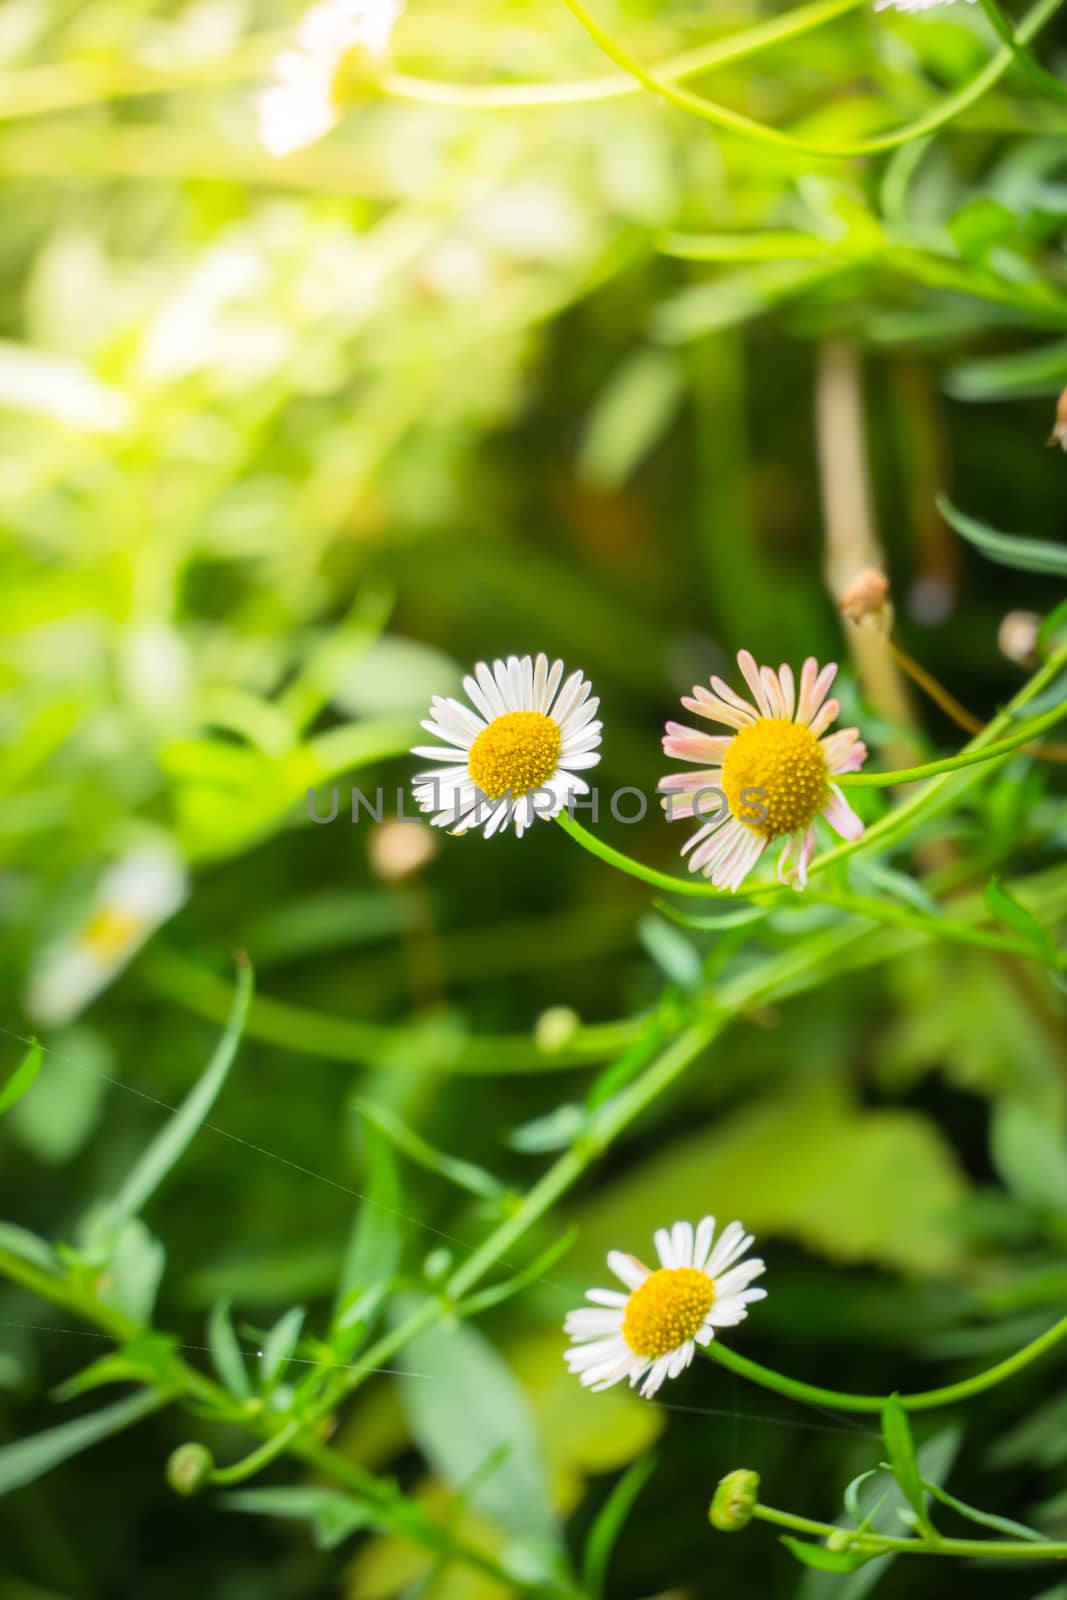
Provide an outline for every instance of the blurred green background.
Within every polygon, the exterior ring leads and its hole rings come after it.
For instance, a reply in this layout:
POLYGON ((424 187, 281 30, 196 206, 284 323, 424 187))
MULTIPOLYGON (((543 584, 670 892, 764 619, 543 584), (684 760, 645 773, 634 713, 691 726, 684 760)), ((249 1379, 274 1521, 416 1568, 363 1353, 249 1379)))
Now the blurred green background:
MULTIPOLYGON (((250 952, 260 997, 224 1097, 145 1217, 167 1254, 155 1320, 198 1347, 211 1305, 226 1297, 247 1347, 294 1302, 321 1326, 368 1170, 357 1093, 522 1192, 543 1168, 538 1121, 582 1096, 590 1073, 527 1042, 546 1007, 607 1021, 649 1006, 673 972, 648 895, 543 826, 522 840, 438 837, 436 859, 396 882, 379 832, 344 817, 350 785, 406 785, 417 718, 479 658, 544 649, 592 677, 605 720, 601 784, 655 786, 662 726, 683 693, 745 646, 763 660, 844 659, 843 699, 876 750, 952 748, 963 738, 938 711, 906 696, 886 659, 851 661, 831 591, 844 565, 880 547, 892 575, 902 642, 984 719, 1023 681, 996 643, 1004 613, 1056 603, 1046 581, 984 565, 937 517, 938 490, 994 525, 1040 536, 1063 531, 1064 458, 1044 445, 1067 370, 1067 109, 1011 72, 939 135, 865 161, 821 162, 737 140, 642 96, 566 108, 462 111, 369 94, 328 141, 277 164, 257 148, 253 100, 296 9, 223 0, 12 0, 0 10, 0 728, 0 980, 11 1033, 40 1032, 53 1054, 0 1133, 0 1217, 69 1241, 147 1141, 201 1070, 226 1010, 234 950, 250 952), (32 1003, 50 949, 85 925, 107 866, 147 847, 186 863, 188 900, 104 994, 76 1017, 32 1003), (720 236, 719 262, 684 262, 660 250, 664 229, 720 236), (768 228, 824 242, 826 255, 784 260, 753 237, 768 228), (342 791, 338 822, 311 826, 305 793, 342 791)), ((675 1216, 743 1216, 769 1262, 769 1297, 736 1338, 756 1358, 843 1388, 925 1387, 949 1360, 1003 1354, 1043 1327, 1067 1291, 1067 1055, 1059 991, 1013 958, 932 947, 743 1019, 563 1205, 536 1243, 579 1223, 577 1245, 540 1283, 456 1335, 451 1381, 371 1384, 344 1415, 336 1444, 440 1507, 455 1486, 449 1439, 495 1444, 486 1373, 507 1362, 533 1431, 467 1520, 495 1548, 548 1528, 577 1548, 620 1470, 655 1444, 659 1465, 622 1531, 610 1596, 823 1595, 1039 1595, 1050 1577, 916 1562, 843 1580, 800 1571, 765 1529, 728 1541, 706 1528, 706 1503, 722 1471, 755 1466, 773 1503, 825 1517, 878 1441, 698 1366, 652 1405, 581 1392, 563 1368, 561 1322, 617 1246, 638 1252, 675 1216)), ((196 1424, 166 1411, 0 1502, 2 1600, 301 1600, 490 1599, 505 1591, 457 1567, 425 1586, 426 1556, 384 1535, 317 1548, 304 1525, 174 1498, 162 1466, 196 1424)), ((817 142, 845 144, 918 116, 975 75, 995 46, 982 12, 962 5, 916 20, 863 10, 708 77, 714 97, 817 142)), ((957 1492, 1067 1535, 1067 1397, 1061 1359, 993 1396, 932 1448, 957 1492)), ((393 41, 404 71, 450 82, 553 81, 611 70, 561 5, 413 3, 393 41)), ((944 829, 949 851, 1010 873, 1053 866, 1067 832, 1054 774, 1019 759, 944 829)), ((98 1353, 61 1315, 13 1288, 0 1291, 0 1442, 56 1424, 53 1389, 98 1353)), ((485 1205, 402 1161, 405 1271, 484 1236, 485 1205)), ((631 4, 613 18, 644 61, 736 33, 768 13, 745 3, 631 4)), ((630 853, 670 871, 683 833, 654 818, 603 833, 630 853)), ((772 945, 804 934, 802 909, 764 933, 772 945)), ((23 1047, 1 1037, 5 1073, 23 1047)))

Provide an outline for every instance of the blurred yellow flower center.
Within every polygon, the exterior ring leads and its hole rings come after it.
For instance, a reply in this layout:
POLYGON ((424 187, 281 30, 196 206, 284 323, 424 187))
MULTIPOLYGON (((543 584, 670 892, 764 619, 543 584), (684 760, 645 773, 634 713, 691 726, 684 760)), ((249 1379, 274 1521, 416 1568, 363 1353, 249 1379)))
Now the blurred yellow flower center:
POLYGON ((634 1353, 644 1358, 657 1359, 676 1349, 695 1335, 702 1325, 714 1301, 714 1283, 704 1272, 694 1268, 657 1269, 632 1293, 626 1306, 622 1327, 623 1338, 634 1353))
POLYGON ((540 712, 516 711, 497 717, 476 738, 471 748, 468 761, 471 779, 489 799, 496 800, 506 795, 518 798, 544 784, 557 769, 561 748, 560 728, 552 718, 540 712))
POLYGON ((820 742, 807 726, 783 719, 764 718, 741 729, 732 739, 722 764, 722 784, 732 815, 753 831, 769 839, 806 828, 818 814, 826 799, 828 768, 820 742))
POLYGON ((105 907, 95 913, 84 930, 81 942, 95 957, 106 963, 122 955, 133 941, 144 933, 144 920, 141 916, 118 909, 105 907))

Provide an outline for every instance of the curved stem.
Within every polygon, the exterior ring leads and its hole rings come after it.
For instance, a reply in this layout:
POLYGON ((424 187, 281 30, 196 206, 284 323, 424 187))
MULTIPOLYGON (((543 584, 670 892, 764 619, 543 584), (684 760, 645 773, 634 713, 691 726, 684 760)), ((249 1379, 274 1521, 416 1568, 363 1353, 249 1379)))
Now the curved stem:
MULTIPOLYGON (((712 898, 735 903, 739 897, 725 890, 718 890, 697 878, 685 879, 646 866, 604 842, 584 828, 571 814, 565 810, 560 812, 556 819, 563 831, 598 859, 640 881, 677 895, 705 898, 712 898)), ((780 896, 783 888, 777 885, 761 885, 742 898, 752 898, 758 894, 780 896)))
POLYGON ((1025 47, 1017 41, 1009 20, 1004 14, 995 0, 980 0, 982 8, 998 36, 1012 53, 1017 65, 1039 89, 1057 99, 1067 102, 1067 85, 1041 65, 1025 47))
MULTIPOLYGON (((921 117, 890 132, 847 146, 825 146, 791 136, 661 79, 643 66, 599 23, 580 0, 564 0, 571 12, 609 57, 651 92, 725 131, 801 155, 842 160, 886 151, 926 136, 949 123, 978 100, 998 81, 1016 59, 1015 49, 1003 45, 971 81, 921 117)), ((1064 0, 1038 0, 1013 32, 1014 47, 1028 43, 1057 12, 1064 0)))
MULTIPOLYGON (((1046 714, 1033 720, 1027 729, 1007 738, 979 749, 966 749, 956 755, 911 768, 887 772, 843 774, 834 780, 840 787, 886 787, 918 781, 988 761, 1031 743, 1046 728, 1050 728, 1063 719, 1067 712, 1064 707, 1054 707, 1046 714)), ((1038 757, 1041 751, 1035 750, 1033 754, 1038 757)))
POLYGON ((753 1509, 753 1517, 773 1525, 821 1539, 844 1535, 848 1541, 848 1548, 860 1554, 898 1553, 1000 1559, 1067 1559, 1067 1543, 1044 1542, 1038 1543, 975 1540, 940 1537, 936 1541, 913 1537, 897 1537, 868 1530, 852 1534, 850 1530, 787 1512, 760 1502, 753 1509))
MULTIPOLYGON (((856 1413, 880 1413, 891 1397, 887 1395, 864 1395, 836 1391, 790 1378, 751 1360, 714 1340, 702 1353, 723 1367, 767 1389, 800 1402, 856 1413)), ((1058 1344, 1067 1334, 1067 1315, 1042 1334, 1005 1359, 973 1377, 935 1389, 898 1397, 902 1406, 908 1411, 927 1411, 953 1404, 985 1391, 1012 1377, 1058 1344)))

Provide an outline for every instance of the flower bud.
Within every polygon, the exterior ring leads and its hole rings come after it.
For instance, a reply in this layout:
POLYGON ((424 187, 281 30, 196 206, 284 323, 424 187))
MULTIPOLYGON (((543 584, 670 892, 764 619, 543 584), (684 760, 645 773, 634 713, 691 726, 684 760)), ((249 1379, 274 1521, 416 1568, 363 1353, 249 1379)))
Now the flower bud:
POLYGON ((709 1511, 709 1519, 713 1527, 722 1532, 733 1532, 741 1530, 749 1524, 758 1503, 759 1474, 749 1469, 739 1469, 731 1472, 721 1479, 715 1491, 709 1511))
POLYGON ((1059 444, 1062 449, 1067 453, 1067 387, 1061 393, 1058 400, 1054 425, 1047 443, 1051 445, 1059 444))
POLYGON ((538 1048, 547 1054, 555 1054, 567 1046, 581 1025, 581 1019, 573 1009, 565 1006, 556 1006, 547 1009, 540 1014, 535 1025, 534 1036, 538 1048))
POLYGON ((827 1537, 825 1541, 826 1550, 837 1553, 849 1551, 853 1545, 853 1535, 851 1531, 846 1529, 838 1529, 827 1537))
POLYGON ((1006 614, 1000 624, 997 637, 999 649, 1004 658, 1030 670, 1037 664, 1037 642, 1042 619, 1035 612, 1018 610, 1006 614))
POLYGON ((847 587, 837 603, 841 614, 856 625, 872 622, 879 631, 888 634, 892 625, 892 607, 890 599, 890 584, 887 576, 876 568, 866 568, 847 587))
POLYGON ((180 1495, 188 1497, 198 1493, 206 1483, 215 1465, 211 1452, 202 1444, 190 1442, 180 1446, 173 1451, 167 1462, 166 1477, 170 1488, 180 1495))
POLYGON ((432 861, 437 851, 437 842, 432 829, 419 821, 389 819, 379 824, 371 834, 368 847, 371 868, 382 881, 392 883, 400 882, 415 875, 432 861))

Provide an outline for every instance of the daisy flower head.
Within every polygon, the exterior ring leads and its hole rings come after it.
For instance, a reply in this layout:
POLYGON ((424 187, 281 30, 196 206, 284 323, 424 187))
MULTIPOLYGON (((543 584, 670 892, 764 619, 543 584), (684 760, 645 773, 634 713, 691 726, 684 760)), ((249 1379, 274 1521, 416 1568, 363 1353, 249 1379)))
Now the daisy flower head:
POLYGON ((766 1268, 759 1258, 743 1259, 754 1241, 739 1221, 730 1222, 715 1241, 715 1218, 704 1217, 695 1228, 683 1220, 654 1234, 660 1266, 652 1270, 633 1256, 612 1250, 606 1262, 628 1292, 596 1288, 586 1293, 591 1305, 571 1312, 563 1325, 573 1341, 564 1358, 583 1385, 599 1392, 626 1378, 646 1399, 656 1393, 666 1378, 675 1378, 691 1364, 697 1345, 706 1346, 715 1337, 716 1329, 736 1326, 746 1318, 748 1305, 765 1297, 764 1289, 748 1287, 766 1268))
POLYGON ((838 668, 832 663, 822 667, 809 656, 796 683, 790 666, 760 667, 748 651, 740 651, 737 660, 753 699, 749 702, 714 675, 708 689, 698 685, 681 703, 700 717, 734 730, 726 735, 714 735, 669 721, 666 726, 664 753, 692 764, 701 770, 671 774, 659 782, 668 819, 710 816, 682 847, 691 871, 702 871, 716 888, 736 891, 773 839, 786 840, 778 864, 778 880, 803 888, 816 842, 815 819, 821 815, 841 837, 851 841, 863 836, 864 826, 832 778, 861 768, 868 752, 855 727, 826 734, 840 708, 838 700, 827 697, 838 668))
POLYGON ((529 656, 478 664, 463 684, 471 706, 449 697, 434 696, 430 717, 421 724, 440 744, 415 747, 412 753, 439 764, 415 777, 414 796, 423 813, 432 813, 433 824, 460 834, 482 826, 486 839, 511 822, 519 837, 535 818, 552 818, 590 787, 577 773, 598 764, 602 722, 595 720, 599 702, 579 669, 564 680, 564 663, 552 662, 542 653, 534 659, 529 656))
POLYGON ((274 61, 274 82, 262 92, 257 103, 260 140, 271 156, 283 157, 320 140, 335 126, 341 115, 343 70, 349 57, 357 50, 373 62, 384 58, 393 29, 403 9, 403 0, 319 0, 302 17, 296 29, 295 47, 282 51, 274 61))

